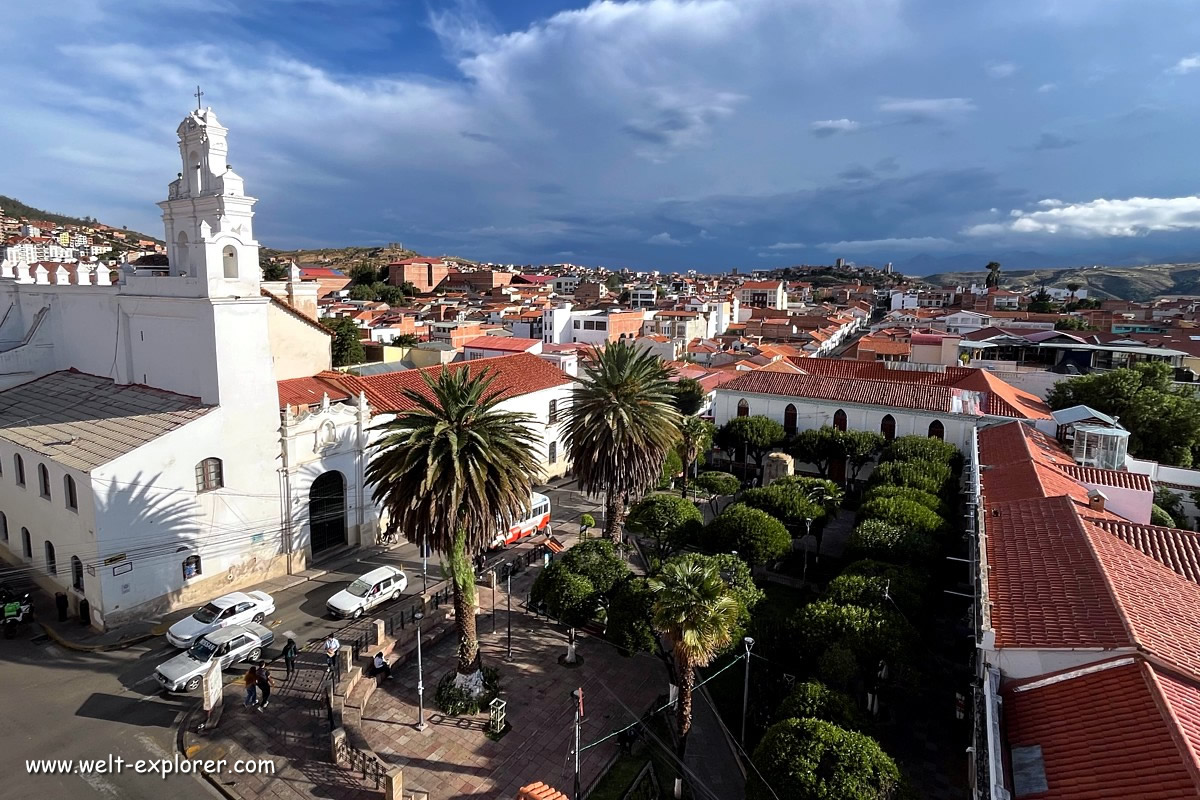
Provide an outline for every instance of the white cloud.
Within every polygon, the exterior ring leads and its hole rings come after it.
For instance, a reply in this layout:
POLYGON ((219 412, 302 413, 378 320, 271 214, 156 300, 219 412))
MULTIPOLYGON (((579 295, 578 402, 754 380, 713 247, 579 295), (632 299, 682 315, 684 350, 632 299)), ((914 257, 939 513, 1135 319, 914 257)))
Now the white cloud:
POLYGON ((948 247, 954 244, 951 240, 940 237, 924 236, 926 237, 888 238, 869 240, 854 240, 822 243, 817 246, 822 249, 837 251, 911 250, 916 249, 939 249, 948 247))
POLYGON ((956 97, 947 98, 883 98, 879 104, 879 110, 883 112, 909 114, 919 116, 938 116, 973 111, 976 107, 970 98, 956 97))
POLYGON ((667 232, 661 232, 650 237, 646 240, 646 244, 672 246, 681 246, 687 243, 676 239, 667 232))
POLYGON ((988 62, 984 68, 989 77, 996 79, 1001 79, 1009 77, 1016 73, 1017 69, 1016 65, 1010 62, 988 62))
POLYGON ((1058 87, 1057 83, 1052 82, 1048 82, 1040 85, 1036 90, 1039 93, 1047 93, 1055 91, 1058 87))
POLYGON ((839 119, 821 120, 812 122, 809 127, 814 136, 825 137, 845 133, 850 133, 858 130, 862 128, 862 124, 856 121, 845 118, 839 119))
POLYGON ((981 236, 1008 233, 1027 233, 1087 237, 1136 237, 1151 233, 1200 229, 1200 196, 1187 196, 1175 198, 1154 198, 1136 197, 1116 200, 1100 199, 1085 203, 1067 204, 1057 200, 1043 200, 1038 203, 1039 210, 1031 211, 1013 210, 1009 222, 974 225, 965 231, 969 235, 981 236))
POLYGON ((798 242, 777 242, 768 246, 766 250, 775 251, 797 250, 806 248, 808 245, 798 242))
POLYGON ((1180 75, 1184 75, 1200 69, 1200 54, 1193 54, 1193 55, 1181 58, 1175 65, 1166 70, 1167 74, 1180 75))

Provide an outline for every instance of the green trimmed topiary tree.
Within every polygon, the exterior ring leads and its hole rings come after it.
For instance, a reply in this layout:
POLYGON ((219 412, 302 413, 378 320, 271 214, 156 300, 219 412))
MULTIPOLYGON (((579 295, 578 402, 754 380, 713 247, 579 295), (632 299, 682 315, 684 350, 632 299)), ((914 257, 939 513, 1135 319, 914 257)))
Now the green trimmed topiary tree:
POLYGON ((695 538, 703 522, 703 515, 693 502, 673 494, 659 494, 649 495, 632 508, 627 519, 627 527, 636 534, 650 538, 655 542, 657 558, 663 559, 687 545, 695 538))
POLYGON ((879 484, 868 490, 863 497, 863 503, 878 498, 894 497, 917 503, 940 515, 946 510, 942 501, 934 494, 909 486, 901 486, 886 484, 879 484))
POLYGON ((919 562, 927 558, 932 552, 934 548, 932 539, 925 534, 909 530, 897 525, 877 519, 868 519, 860 523, 853 531, 848 541, 846 549, 848 557, 873 559, 896 564, 909 564, 919 562))
POLYGON ((775 800, 779 796, 790 800, 883 800, 892 796, 900 783, 900 773, 895 763, 872 738, 825 721, 809 719, 788 719, 771 726, 755 749, 753 759, 756 769, 747 783, 747 800, 775 800), (778 795, 768 787, 776 787, 778 795))
POLYGON ((705 528, 702 539, 707 549, 714 552, 727 553, 734 551, 752 567, 778 560, 791 549, 791 537, 783 523, 764 512, 740 503, 728 507, 705 528))
POLYGON ((898 437, 882 451, 879 460, 880 464, 896 461, 905 461, 920 460, 949 465, 959 454, 957 448, 953 445, 938 439, 916 435, 898 437))
POLYGON ((920 461, 895 461, 879 465, 872 473, 868 482, 870 486, 885 485, 908 487, 914 488, 930 494, 940 495, 946 485, 949 475, 949 469, 943 465, 920 461))
POLYGON ((774 718, 776 722, 796 718, 808 718, 825 720, 850 730, 862 730, 864 726, 863 716, 852 697, 846 693, 829 687, 818 681, 805 681, 797 684, 787 696, 776 711, 774 718))
POLYGON ((910 532, 932 537, 946 526, 945 520, 935 512, 913 501, 898 497, 879 497, 866 502, 859 507, 858 520, 880 520, 903 528, 910 532))

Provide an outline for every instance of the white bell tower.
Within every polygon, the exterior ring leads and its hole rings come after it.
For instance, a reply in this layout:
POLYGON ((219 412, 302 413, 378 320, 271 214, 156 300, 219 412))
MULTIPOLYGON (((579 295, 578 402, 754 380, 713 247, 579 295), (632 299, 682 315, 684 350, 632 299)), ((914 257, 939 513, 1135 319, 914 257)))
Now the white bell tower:
POLYGON ((171 276, 185 278, 194 291, 186 291, 188 295, 215 297, 259 296, 261 277, 258 246, 252 231, 253 207, 257 200, 244 194, 243 180, 228 163, 227 129, 221 126, 211 108, 198 109, 186 117, 177 129, 182 168, 177 179, 169 185, 168 199, 157 204, 162 209, 171 276))

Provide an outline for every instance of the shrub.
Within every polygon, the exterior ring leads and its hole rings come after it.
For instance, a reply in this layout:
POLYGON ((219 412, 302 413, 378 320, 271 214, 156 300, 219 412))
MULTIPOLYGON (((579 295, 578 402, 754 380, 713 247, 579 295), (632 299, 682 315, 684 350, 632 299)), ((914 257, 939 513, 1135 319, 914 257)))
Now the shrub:
POLYGON ((457 672, 453 670, 440 679, 435 692, 435 702, 442 712, 449 716, 474 715, 485 709, 492 700, 499 695, 499 671, 494 668, 482 667, 484 692, 477 697, 473 697, 467 692, 454 686, 457 672))
POLYGON ((663 489, 670 488, 675 478, 683 472, 683 465, 682 460, 676 450, 672 449, 667 452, 662 465, 662 470, 658 488, 663 489))
POLYGON ((862 716, 853 699, 847 694, 816 681, 808 681, 797 684, 781 704, 775 715, 775 722, 791 719, 810 718, 824 720, 851 730, 861 730, 863 726, 862 716))
POLYGON ((958 449, 953 445, 937 439, 916 435, 897 438, 882 451, 879 460, 881 465, 888 462, 922 460, 946 465, 948 469, 959 454, 958 449))
POLYGON ((1157 504, 1153 504, 1151 508, 1150 521, 1152 525, 1172 528, 1176 527, 1175 523, 1171 516, 1167 511, 1157 504))
POLYGON ((706 527, 703 538, 708 550, 724 553, 735 551, 750 566, 762 565, 782 557, 791 548, 791 538, 783 523, 764 512, 741 503, 737 503, 727 508, 706 527))
POLYGON ((624 560, 619 556, 613 543, 605 539, 591 539, 577 544, 565 552, 560 563, 568 570, 587 579, 596 593, 605 594, 618 582, 630 574, 630 569, 624 560))
POLYGON ((915 502, 897 497, 883 497, 870 500, 860 506, 858 519, 863 520, 880 520, 904 528, 908 531, 928 535, 933 535, 945 526, 945 521, 935 512, 915 502))
POLYGON ((858 678, 859 672, 858 663, 854 652, 848 646, 841 644, 834 644, 827 648, 818 659, 817 668, 817 674, 825 682, 831 686, 843 688, 850 688, 858 678))
POLYGON ((892 796, 900 781, 899 771, 895 763, 871 737, 816 719, 788 719, 770 727, 754 751, 753 760, 756 769, 747 784, 747 800, 773 800, 776 796, 770 787, 779 787, 786 797, 798 800, 878 800, 892 796))
POLYGON ((826 597, 834 602, 872 607, 873 603, 883 608, 898 607, 910 619, 921 612, 925 603, 924 594, 929 582, 927 576, 909 567, 901 566, 881 560, 864 559, 847 565, 839 576, 829 583, 826 597), (896 606, 891 605, 883 596, 884 589, 896 606))
POLYGON ((585 513, 581 515, 579 523, 582 528, 592 528, 596 527, 596 522, 594 517, 589 513, 585 513))
POLYGON ((530 601, 535 605, 544 605, 549 614, 568 626, 577 627, 587 623, 594 617, 598 600, 598 594, 590 580, 571 571, 561 561, 553 563, 539 574, 530 590, 530 601))
POLYGON ((933 549, 933 540, 924 534, 908 530, 897 525, 877 519, 869 519, 860 523, 852 533, 847 544, 847 553, 849 557, 874 559, 899 564, 907 564, 919 561, 929 556, 933 549))
POLYGON ((894 497, 917 503, 940 515, 945 511, 943 502, 934 494, 913 487, 884 484, 879 484, 867 491, 863 498, 864 503, 876 498, 894 497))
POLYGON ((821 599, 800 609, 798 630, 802 648, 811 653, 824 652, 835 643, 845 645, 854 653, 859 669, 874 668, 881 659, 892 659, 905 650, 913 632, 906 622, 895 611, 851 605, 843 605, 821 599))

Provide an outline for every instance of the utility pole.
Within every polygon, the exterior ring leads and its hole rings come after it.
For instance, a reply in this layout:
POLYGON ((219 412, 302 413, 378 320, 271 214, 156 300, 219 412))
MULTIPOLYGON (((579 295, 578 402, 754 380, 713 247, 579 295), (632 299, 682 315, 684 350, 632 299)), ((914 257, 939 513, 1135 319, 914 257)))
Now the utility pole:
POLYGON ((744 637, 745 655, 745 671, 743 705, 741 736, 741 743, 744 749, 746 738, 746 734, 750 681, 750 653, 756 641, 751 637, 744 637))
POLYGON ((577 701, 575 711, 574 734, 574 769, 573 800, 581 800, 580 777, 580 730, 584 711, 583 698, 583 691, 581 687, 571 693, 573 699, 577 701))
POLYGON ((507 614, 507 648, 506 661, 512 662, 512 637, 511 614, 511 576, 512 570, 510 564, 506 569, 506 592, 507 614))

